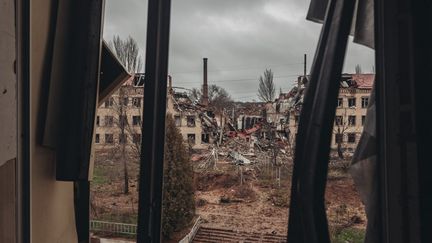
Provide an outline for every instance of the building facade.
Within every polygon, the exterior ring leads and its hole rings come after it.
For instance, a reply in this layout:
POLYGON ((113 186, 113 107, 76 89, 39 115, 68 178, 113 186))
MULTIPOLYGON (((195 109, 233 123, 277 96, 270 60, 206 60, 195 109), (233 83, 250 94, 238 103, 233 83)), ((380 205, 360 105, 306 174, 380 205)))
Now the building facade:
MULTIPOLYGON (((369 97, 372 90, 374 79, 374 74, 343 74, 340 83, 340 89, 338 97, 331 146, 332 149, 337 149, 339 143, 345 149, 351 150, 355 149, 360 138, 366 117, 366 113, 369 102, 369 97)), ((266 103, 266 120, 275 127, 278 132, 286 134, 291 141, 294 141, 297 131, 302 103, 307 79, 303 79, 299 77, 299 83, 287 93, 281 93, 279 97, 273 102, 266 103)))

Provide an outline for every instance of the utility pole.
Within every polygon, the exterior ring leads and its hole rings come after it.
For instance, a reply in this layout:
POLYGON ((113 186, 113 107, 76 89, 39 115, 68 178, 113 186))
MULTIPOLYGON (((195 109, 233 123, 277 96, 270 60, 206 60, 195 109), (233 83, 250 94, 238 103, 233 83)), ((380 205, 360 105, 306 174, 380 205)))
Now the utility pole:
POLYGON ((306 77, 307 73, 307 54, 304 54, 304 77, 306 77))

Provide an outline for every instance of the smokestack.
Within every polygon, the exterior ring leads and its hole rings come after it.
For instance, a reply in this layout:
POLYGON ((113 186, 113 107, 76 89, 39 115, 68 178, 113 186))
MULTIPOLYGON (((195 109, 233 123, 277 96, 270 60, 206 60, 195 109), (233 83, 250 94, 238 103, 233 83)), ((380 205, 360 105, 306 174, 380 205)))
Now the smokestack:
POLYGON ((202 96, 202 103, 204 106, 208 106, 209 102, 208 95, 208 90, 207 73, 207 58, 203 58, 203 79, 202 96))

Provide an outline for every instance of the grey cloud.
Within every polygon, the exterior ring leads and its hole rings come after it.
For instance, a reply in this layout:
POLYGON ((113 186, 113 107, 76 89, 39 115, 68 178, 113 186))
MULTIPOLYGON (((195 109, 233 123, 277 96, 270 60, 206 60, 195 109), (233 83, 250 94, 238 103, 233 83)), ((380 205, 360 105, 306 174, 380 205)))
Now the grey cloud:
MULTIPOLYGON (((285 92, 292 86, 295 76, 303 73, 303 53, 308 54, 308 69, 310 68, 319 36, 321 25, 305 20, 308 5, 308 1, 260 0, 172 0, 171 36, 170 41, 170 72, 173 77, 175 85, 187 88, 200 87, 202 78, 202 57, 209 57, 209 81, 226 88, 234 99, 245 100, 250 100, 255 97, 258 84, 257 79, 267 67, 274 71, 276 87, 281 87, 285 92)), ((105 36, 110 39, 113 34, 124 36, 130 35, 135 37, 144 51, 145 45, 146 14, 147 2, 135 0, 108 0, 106 6, 105 29, 105 36)), ((365 72, 370 71, 373 64, 373 50, 351 43, 347 55, 344 72, 353 72, 356 64, 360 64, 365 72)))

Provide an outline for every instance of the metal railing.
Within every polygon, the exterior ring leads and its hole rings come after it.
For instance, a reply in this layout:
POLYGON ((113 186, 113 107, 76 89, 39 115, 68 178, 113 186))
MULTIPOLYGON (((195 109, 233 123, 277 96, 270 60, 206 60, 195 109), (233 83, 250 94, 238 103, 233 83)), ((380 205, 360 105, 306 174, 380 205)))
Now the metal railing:
POLYGON ((178 242, 181 243, 191 243, 195 236, 197 232, 200 227, 201 223, 201 217, 199 216, 191 230, 183 239, 178 242))
POLYGON ((137 225, 135 224, 128 224, 111 222, 101 221, 91 220, 90 223, 90 230, 92 231, 105 232, 121 234, 136 235, 137 231, 137 225))

